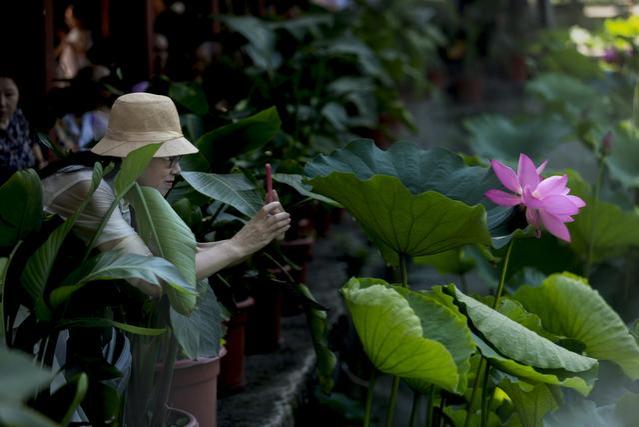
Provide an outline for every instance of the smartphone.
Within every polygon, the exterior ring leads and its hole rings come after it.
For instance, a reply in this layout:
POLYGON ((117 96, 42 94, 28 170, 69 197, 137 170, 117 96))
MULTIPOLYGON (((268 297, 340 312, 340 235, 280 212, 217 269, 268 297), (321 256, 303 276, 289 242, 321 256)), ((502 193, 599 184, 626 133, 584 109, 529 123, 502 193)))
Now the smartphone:
POLYGON ((272 176, 272 172, 271 165, 267 162, 265 166, 266 178, 266 199, 267 203, 269 203, 273 201, 273 195, 272 176))

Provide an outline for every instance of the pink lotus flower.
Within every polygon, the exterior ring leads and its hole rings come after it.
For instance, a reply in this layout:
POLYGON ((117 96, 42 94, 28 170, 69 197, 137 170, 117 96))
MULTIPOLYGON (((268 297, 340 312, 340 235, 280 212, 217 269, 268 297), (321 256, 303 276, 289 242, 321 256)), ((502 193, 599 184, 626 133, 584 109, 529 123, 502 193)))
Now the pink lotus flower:
POLYGON ((537 230, 537 237, 540 236, 542 226, 553 235, 570 243, 570 235, 565 223, 574 221, 572 216, 578 213, 580 208, 586 205, 582 199, 573 195, 569 195, 570 190, 566 185, 568 179, 567 175, 550 177, 542 180, 540 175, 548 162, 544 162, 537 168, 529 157, 524 154, 520 154, 517 173, 507 166, 496 160, 491 161, 492 168, 498 178, 504 186, 515 194, 494 189, 488 190, 484 195, 490 200, 496 204, 504 206, 514 206, 522 204, 526 207, 526 216, 528 223, 537 230))

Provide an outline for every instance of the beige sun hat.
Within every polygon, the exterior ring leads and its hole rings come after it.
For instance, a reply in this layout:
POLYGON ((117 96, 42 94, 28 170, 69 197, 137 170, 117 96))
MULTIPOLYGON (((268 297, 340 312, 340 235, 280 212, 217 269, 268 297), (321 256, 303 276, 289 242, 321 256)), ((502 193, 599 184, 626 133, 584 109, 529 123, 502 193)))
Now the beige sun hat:
POLYGON ((126 157, 131 151, 150 144, 163 143, 154 157, 165 157, 191 154, 200 151, 183 136, 176 107, 170 97, 146 93, 130 93, 118 97, 112 107, 105 136, 90 150, 94 153, 105 156, 126 157))

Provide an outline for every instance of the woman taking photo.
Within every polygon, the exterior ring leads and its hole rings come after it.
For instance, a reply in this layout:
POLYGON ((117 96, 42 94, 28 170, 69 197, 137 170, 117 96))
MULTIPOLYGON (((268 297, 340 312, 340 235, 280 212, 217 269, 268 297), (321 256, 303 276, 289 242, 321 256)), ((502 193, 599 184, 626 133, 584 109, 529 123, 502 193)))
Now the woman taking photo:
MULTIPOLYGON (((176 108, 169 97, 145 93, 131 93, 118 98, 113 105, 105 137, 90 151, 105 163, 123 158, 136 149, 152 144, 162 143, 155 155, 137 181, 139 185, 155 188, 164 196, 168 193, 181 171, 179 161, 182 156, 195 153, 199 150, 183 137, 176 108)), ((218 242, 198 244, 195 265, 198 280, 207 277, 228 266, 238 262, 263 248, 276 238, 283 236, 290 226, 290 216, 277 200, 265 205, 241 230, 230 239, 218 242)), ((46 211, 66 218, 73 214, 87 196, 90 188, 93 163, 90 158, 86 165, 71 165, 60 168, 43 180, 43 201, 46 211)), ((96 242, 97 248, 102 251, 115 250, 151 256, 152 252, 132 227, 130 209, 124 200, 114 211, 96 242)), ((75 234, 86 243, 90 241, 115 198, 115 193, 107 178, 101 182, 87 207, 80 215, 74 227, 75 234)), ((159 287, 140 281, 130 282, 150 296, 158 297, 160 293, 159 287)))

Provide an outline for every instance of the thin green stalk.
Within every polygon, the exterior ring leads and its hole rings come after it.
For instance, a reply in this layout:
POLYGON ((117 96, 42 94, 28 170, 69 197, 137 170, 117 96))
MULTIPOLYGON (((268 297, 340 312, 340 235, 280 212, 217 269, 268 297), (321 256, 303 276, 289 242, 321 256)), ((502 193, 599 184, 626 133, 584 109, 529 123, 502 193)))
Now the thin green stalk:
POLYGON ((421 395, 417 392, 413 392, 413 401, 412 406, 409 423, 409 426, 412 427, 414 426, 415 419, 418 412, 419 404, 421 395))
POLYGON ((392 427, 397 398, 398 391, 400 378, 398 376, 394 376, 391 391, 390 402, 387 414, 386 422, 384 427, 392 427))
POLYGON ((509 263, 511 253, 515 240, 516 239, 512 238, 508 246, 506 255, 502 269, 497 291, 493 304, 493 309, 496 309, 502 294, 505 282, 505 279, 509 263))
MULTIPOLYGON (((588 251, 587 260, 585 266, 584 275, 587 279, 591 273, 593 258, 594 245, 595 235, 594 237, 596 223, 595 210, 591 208, 589 214, 591 222, 590 239, 588 243, 588 251)), ((599 199, 600 192, 603 184, 603 179, 605 168, 604 157, 600 155, 598 163, 598 174, 594 190, 594 198, 595 204, 599 199)))
POLYGON ((471 416, 472 410, 473 412, 475 398, 478 387, 479 380, 481 377, 481 373, 483 369, 485 360, 483 357, 480 360, 473 384, 471 395, 469 402, 468 402, 466 415, 464 423, 464 427, 468 427, 470 422, 471 416))
POLYGON ((430 386, 430 391, 428 401, 427 414, 426 425, 427 427, 431 427, 433 426, 434 416, 433 418, 434 412, 434 406, 437 389, 435 385, 430 386))
POLYGON ((167 406, 173 375, 175 362, 178 354, 178 343, 173 331, 170 331, 169 343, 166 349, 165 356, 155 401, 155 407, 153 411, 151 426, 164 426, 166 419, 168 406, 167 406))
POLYGON ((464 293, 468 293, 468 285, 467 281, 466 276, 465 274, 461 274, 460 277, 460 281, 462 289, 462 290, 464 293))
POLYGON ((376 381, 377 376, 377 372, 375 368, 373 368, 370 379, 369 379, 365 410, 364 423, 364 427, 370 427, 371 420, 372 400, 373 402, 374 389, 376 381))
POLYGON ((487 403, 489 399, 488 395, 489 381, 489 375, 491 367, 490 362, 486 359, 486 367, 484 373, 481 401, 481 427, 487 427, 488 417, 488 407, 487 403))
POLYGON ((408 282, 407 261, 407 255, 403 254, 399 254, 400 268, 400 274, 401 282, 402 286, 407 288, 409 287, 408 282))

